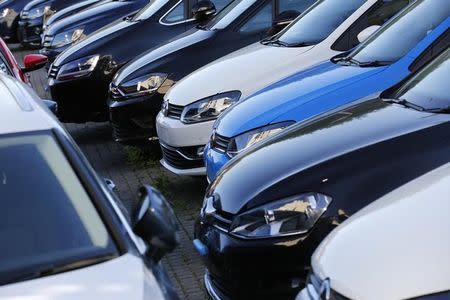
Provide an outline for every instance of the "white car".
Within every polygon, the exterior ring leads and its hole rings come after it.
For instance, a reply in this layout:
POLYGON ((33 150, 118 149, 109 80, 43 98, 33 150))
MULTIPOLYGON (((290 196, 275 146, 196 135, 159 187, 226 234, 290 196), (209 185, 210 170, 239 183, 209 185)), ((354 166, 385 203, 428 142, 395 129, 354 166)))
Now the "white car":
POLYGON ((43 103, 29 87, 8 76, 0 75, 0 95, 1 99, 0 124, 0 299, 96 299, 118 300, 127 299, 162 299, 178 299, 159 260, 165 253, 172 250, 177 244, 176 225, 172 210, 158 192, 149 187, 142 187, 137 210, 130 219, 111 189, 111 185, 97 176, 74 142, 43 103))
POLYGON ((311 260, 312 268, 306 287, 298 295, 297 300, 335 299, 382 300, 400 299, 433 300, 450 299, 450 164, 447 164, 410 182, 386 195, 357 213, 340 225, 322 242, 313 255, 311 260))
POLYGON ((391 17, 408 4, 410 0, 393 1, 389 0, 361 0, 353 1, 331 0, 319 0, 283 31, 273 37, 251 45, 228 55, 192 73, 180 81, 166 94, 163 108, 157 117, 156 126, 162 149, 167 156, 177 162, 176 166, 163 159, 162 164, 171 171, 180 175, 205 175, 202 159, 203 150, 210 137, 214 120, 225 110, 240 99, 244 98, 272 83, 351 49, 371 34, 391 17))

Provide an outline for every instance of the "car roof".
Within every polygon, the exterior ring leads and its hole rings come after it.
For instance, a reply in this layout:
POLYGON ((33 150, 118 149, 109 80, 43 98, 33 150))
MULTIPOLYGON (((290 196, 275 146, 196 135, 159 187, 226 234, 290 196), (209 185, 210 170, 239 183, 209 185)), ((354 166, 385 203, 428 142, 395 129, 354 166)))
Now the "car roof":
POLYGON ((59 126, 56 120, 45 107, 41 100, 31 88, 12 77, 6 75, 0 74, 0 97, 1 101, 0 118, 0 135, 7 134, 44 130, 55 128, 59 126))

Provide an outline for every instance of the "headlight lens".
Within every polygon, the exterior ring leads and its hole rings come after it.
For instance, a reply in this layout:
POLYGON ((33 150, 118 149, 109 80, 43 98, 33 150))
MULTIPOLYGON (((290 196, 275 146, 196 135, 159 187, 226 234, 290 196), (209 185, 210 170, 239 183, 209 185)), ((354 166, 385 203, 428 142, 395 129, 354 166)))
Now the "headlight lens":
POLYGON ((99 55, 95 55, 73 61, 66 64, 61 67, 57 75, 56 80, 68 80, 76 78, 85 77, 90 75, 95 68, 97 64, 99 59, 99 55))
POLYGON ((236 155, 245 149, 283 130, 287 127, 295 123, 294 121, 288 121, 286 122, 278 123, 262 127, 242 134, 231 139, 229 146, 227 150, 227 154, 231 156, 231 157, 236 155))
POLYGON ((261 207, 256 208, 242 214, 234 218, 231 227, 231 233, 246 238, 254 239, 286 236, 308 232, 327 209, 332 200, 329 196, 318 193, 306 193, 300 195, 294 196, 270 203, 261 207))
POLYGON ((181 121, 188 124, 202 122, 216 119, 221 113, 227 109, 236 102, 238 101, 242 93, 238 91, 231 91, 229 92, 223 93, 210 97, 200 100, 185 107, 182 113, 181 117, 181 121))
POLYGON ((74 29, 64 32, 57 34, 54 38, 51 43, 52 46, 56 48, 62 47, 66 45, 78 42, 85 38, 84 31, 84 29, 80 28, 76 29, 74 29))
POLYGON ((132 80, 119 85, 119 88, 123 95, 127 97, 134 97, 153 93, 161 86, 167 77, 167 74, 159 73, 154 73, 152 74, 146 75, 132 80))

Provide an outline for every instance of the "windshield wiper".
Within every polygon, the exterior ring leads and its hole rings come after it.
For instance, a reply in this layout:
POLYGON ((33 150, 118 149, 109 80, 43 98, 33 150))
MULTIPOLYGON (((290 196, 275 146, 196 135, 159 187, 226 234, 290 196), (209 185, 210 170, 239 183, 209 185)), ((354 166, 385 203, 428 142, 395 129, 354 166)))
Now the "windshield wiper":
POLYGON ((64 264, 59 265, 53 264, 47 264, 39 266, 35 269, 29 270, 23 270, 16 272, 9 272, 4 276, 0 276, 0 285, 8 284, 42 277, 56 274, 72 270, 77 269, 96 264, 104 262, 116 257, 116 254, 110 253, 112 254, 104 254, 97 256, 84 259, 78 260, 64 264))
POLYGON ((264 40, 260 42, 264 45, 276 45, 284 47, 289 47, 289 44, 281 41, 277 39, 266 39, 268 40, 264 40))
POLYGON ((335 61, 338 63, 345 63, 345 65, 350 66, 348 65, 353 65, 360 66, 361 64, 362 63, 358 61, 351 57, 343 57, 335 61))
POLYGON ((359 62, 359 66, 362 67, 375 67, 391 65, 393 63, 390 61, 384 61, 374 60, 376 61, 363 62, 359 62))
POLYGON ((394 99, 388 98, 383 98, 382 100, 385 102, 398 104, 408 108, 410 108, 414 109, 418 111, 429 111, 423 107, 408 101, 404 99, 398 99, 392 98, 394 99))
POLYGON ((434 113, 450 113, 450 106, 448 106, 446 107, 440 108, 426 109, 427 112, 434 113))

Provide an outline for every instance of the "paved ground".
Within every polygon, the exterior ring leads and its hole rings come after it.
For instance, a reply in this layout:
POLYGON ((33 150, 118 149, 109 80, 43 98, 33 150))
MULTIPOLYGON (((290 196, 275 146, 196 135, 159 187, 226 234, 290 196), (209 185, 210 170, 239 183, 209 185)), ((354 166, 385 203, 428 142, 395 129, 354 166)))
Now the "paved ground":
MULTIPOLYGON (((181 299, 208 299, 202 283, 204 267, 199 257, 192 246, 194 220, 199 211, 206 186, 206 180, 202 178, 195 179, 176 176, 164 170, 158 163, 159 153, 153 146, 145 154, 133 148, 124 147, 112 141, 110 128, 108 123, 89 123, 85 124, 64 124, 93 166, 101 176, 112 179, 116 183, 118 193, 127 208, 132 210, 138 188, 144 184, 151 184, 160 189, 168 198, 174 207, 181 229, 181 243, 178 249, 165 257, 164 262, 181 299)), ((44 70, 40 70, 31 74, 31 79, 33 86, 39 95, 45 99, 50 99, 50 94, 45 90, 46 80, 46 74, 44 70)), ((24 55, 32 52, 13 45, 12 49, 18 61, 22 61, 24 55)))

